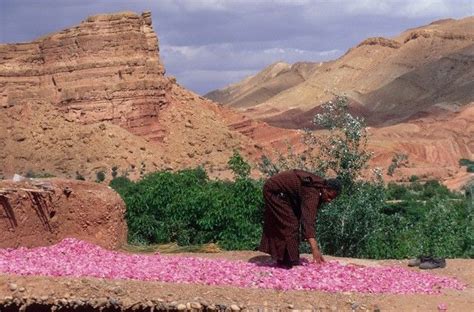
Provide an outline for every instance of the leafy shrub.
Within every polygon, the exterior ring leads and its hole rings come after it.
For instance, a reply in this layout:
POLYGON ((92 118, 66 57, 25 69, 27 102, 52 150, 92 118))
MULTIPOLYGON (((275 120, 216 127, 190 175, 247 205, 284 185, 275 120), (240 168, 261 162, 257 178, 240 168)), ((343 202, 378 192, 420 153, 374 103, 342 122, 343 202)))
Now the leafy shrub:
POLYGON ((249 177, 251 168, 249 164, 244 160, 238 151, 234 150, 233 154, 229 160, 228 163, 229 168, 234 172, 234 178, 239 179, 244 179, 249 177))
POLYGON ((55 177, 54 175, 47 172, 41 171, 43 172, 36 172, 32 170, 28 170, 26 174, 25 173, 25 177, 30 178, 50 178, 55 177))
POLYGON ((359 183, 353 187, 358 191, 352 192, 345 192, 329 204, 323 207, 318 214, 317 225, 317 232, 318 240, 324 252, 333 255, 341 256, 364 257, 369 257, 372 255, 367 251, 371 236, 380 228, 383 223, 384 214, 382 213, 385 198, 383 190, 383 186, 374 184, 364 183, 359 183))
POLYGON ((274 163, 270 158, 263 156, 259 166, 260 170, 265 174, 269 176, 284 170, 298 168, 324 176, 329 173, 337 175, 342 181, 345 186, 350 187, 360 177, 362 169, 366 168, 372 154, 367 149, 367 144, 368 134, 366 129, 364 120, 349 113, 349 103, 347 98, 343 96, 338 96, 333 100, 325 103, 321 105, 322 112, 314 117, 313 123, 319 127, 328 130, 327 135, 316 136, 314 133, 307 131, 304 137, 304 144, 305 148, 303 152, 297 154, 289 145, 286 155, 280 153, 274 163))
POLYGON ((462 166, 466 166, 466 171, 469 172, 474 172, 474 160, 464 159, 460 159, 459 161, 459 165, 462 166))
POLYGON ((177 172, 158 172, 147 175, 136 184, 125 178, 112 179, 111 186, 121 194, 127 204, 127 212, 126 216, 129 229, 130 241, 137 243, 161 243, 176 242, 181 245, 189 245, 215 242, 224 248, 233 249, 254 249, 258 244, 261 233, 262 209, 261 182, 245 178, 239 179, 234 182, 209 180, 205 171, 201 167, 177 172))

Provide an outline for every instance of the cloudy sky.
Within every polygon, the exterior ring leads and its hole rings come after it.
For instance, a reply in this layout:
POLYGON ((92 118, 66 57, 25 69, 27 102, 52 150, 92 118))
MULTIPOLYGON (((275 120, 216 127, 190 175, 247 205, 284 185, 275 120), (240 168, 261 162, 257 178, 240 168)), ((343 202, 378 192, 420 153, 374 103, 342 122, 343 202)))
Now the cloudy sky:
POLYGON ((393 36, 408 28, 420 26, 442 18, 460 18, 474 14, 474 0, 188 0, 0 0, 0 43, 29 41, 45 34, 73 26, 90 15, 122 11, 152 11, 154 29, 157 33, 160 41, 161 56, 169 75, 174 75, 181 84, 201 94, 237 81, 259 71, 274 62, 319 61, 337 58, 349 48, 370 36, 393 36))

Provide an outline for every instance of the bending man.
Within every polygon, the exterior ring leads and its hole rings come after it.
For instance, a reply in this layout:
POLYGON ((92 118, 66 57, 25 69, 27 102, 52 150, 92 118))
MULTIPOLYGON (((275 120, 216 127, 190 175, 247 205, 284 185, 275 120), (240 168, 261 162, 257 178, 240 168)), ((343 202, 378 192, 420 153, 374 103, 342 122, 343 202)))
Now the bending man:
POLYGON ((308 240, 311 247, 314 262, 320 263, 324 261, 315 237, 315 227, 317 212, 322 202, 328 203, 340 194, 341 188, 340 180, 332 179, 326 180, 311 173, 301 170, 289 170, 273 176, 266 181, 263 188, 263 193, 265 206, 263 232, 259 250, 269 254, 281 265, 290 268, 294 265, 299 263, 300 225, 301 225, 303 238, 308 240))

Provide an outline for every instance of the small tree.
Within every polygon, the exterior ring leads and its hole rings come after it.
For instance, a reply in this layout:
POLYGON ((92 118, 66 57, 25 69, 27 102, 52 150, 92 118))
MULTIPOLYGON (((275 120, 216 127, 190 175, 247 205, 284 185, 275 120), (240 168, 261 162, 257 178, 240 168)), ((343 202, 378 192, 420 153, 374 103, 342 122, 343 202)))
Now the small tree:
POLYGON ((404 154, 396 153, 393 157, 391 163, 388 168, 387 170, 387 174, 392 177, 396 169, 407 165, 408 161, 408 155, 404 154))
POLYGON ((259 167, 262 172, 270 176, 283 170, 294 168, 298 168, 324 176, 329 172, 333 172, 340 177, 346 186, 352 185, 356 179, 360 176, 362 169, 365 169, 372 155, 367 149, 367 143, 368 135, 363 118, 355 117, 349 112, 348 102, 347 98, 342 96, 338 96, 333 100, 325 103, 321 105, 322 112, 314 117, 313 123, 327 131, 317 136, 314 132, 306 131, 304 135, 304 149, 301 153, 296 153, 290 144, 286 155, 279 154, 276 162, 272 162, 268 157, 263 156, 259 167))
POLYGON ((322 113, 316 115, 313 122, 318 125, 329 131, 329 134, 315 141, 320 149, 320 157, 316 160, 321 171, 326 172, 330 170, 334 171, 342 180, 346 185, 350 185, 360 176, 361 170, 366 168, 373 153, 367 152, 367 142, 368 136, 364 120, 361 118, 352 116, 348 110, 348 98, 341 96, 337 96, 335 100, 327 102, 322 105, 322 113))
POLYGON ((251 168, 250 166, 243 158, 237 150, 234 150, 233 154, 229 160, 228 163, 229 168, 231 169, 234 174, 235 179, 244 179, 249 177, 251 168))

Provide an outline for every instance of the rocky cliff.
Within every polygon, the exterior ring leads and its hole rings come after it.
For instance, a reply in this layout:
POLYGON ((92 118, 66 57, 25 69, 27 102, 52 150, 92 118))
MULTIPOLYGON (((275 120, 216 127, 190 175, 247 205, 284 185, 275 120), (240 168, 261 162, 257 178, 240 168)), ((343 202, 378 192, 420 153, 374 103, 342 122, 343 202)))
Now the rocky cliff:
POLYGON ((140 16, 133 13, 91 16, 79 25, 39 39, 31 43, 23 43, 8 45, 0 45, 0 106, 5 108, 22 105, 40 100, 49 102, 57 107, 67 120, 87 124, 103 121, 109 121, 137 134, 143 135, 152 140, 158 140, 160 136, 159 124, 153 122, 160 109, 170 101, 166 96, 171 88, 171 83, 164 75, 164 68, 159 59, 157 38, 151 26, 151 13, 144 13, 140 16))
POLYGON ((89 17, 79 25, 43 37, 29 43, 8 44, 0 45, 0 175, 8 176, 15 172, 47 172, 55 175, 73 177, 78 174, 92 179, 97 171, 102 170, 109 172, 111 167, 116 166, 133 176, 161 168, 177 169, 190 166, 204 165, 217 170, 223 169, 233 149, 240 148, 250 152, 255 149, 251 140, 228 127, 220 118, 221 113, 218 106, 179 86, 173 77, 165 77, 165 70, 159 56, 158 39, 152 27, 150 13, 137 14, 127 12, 89 17))

